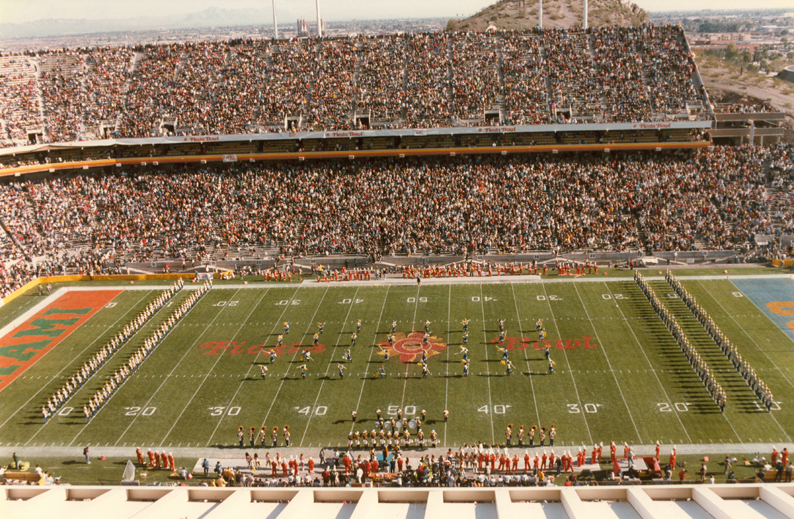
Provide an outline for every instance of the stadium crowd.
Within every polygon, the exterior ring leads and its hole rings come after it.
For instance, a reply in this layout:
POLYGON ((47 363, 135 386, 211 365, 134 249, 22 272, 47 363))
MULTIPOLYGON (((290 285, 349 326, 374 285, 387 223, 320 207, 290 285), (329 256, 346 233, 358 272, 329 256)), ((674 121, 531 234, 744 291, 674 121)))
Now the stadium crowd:
MULTIPOLYGON (((775 229, 766 209, 764 166, 771 156, 788 170, 774 169, 778 184, 790 193, 791 152, 746 146, 667 154, 639 153, 616 156, 590 155, 549 158, 545 156, 465 157, 422 159, 374 159, 353 164, 337 162, 185 167, 175 172, 130 172, 71 176, 31 182, 11 182, 0 186, 1 216, 26 253, 51 272, 78 265, 85 273, 111 269, 127 261, 149 261, 159 258, 200 260, 216 248, 272 247, 287 255, 369 254, 463 254, 467 252, 594 251, 656 250, 660 251, 735 250, 743 255, 774 256, 782 251, 778 238, 763 246, 756 244, 756 233, 774 235, 775 229)), ((26 278, 18 269, 36 272, 6 240, 4 292, 26 278)))
POLYGON ((121 137, 148 137, 171 133, 222 134, 285 130, 286 117, 296 117, 295 128, 306 130, 341 130, 355 128, 354 111, 391 127, 439 127, 457 125, 537 124, 547 122, 630 122, 686 114, 687 102, 699 102, 691 77, 696 68, 679 27, 646 25, 632 28, 550 29, 542 31, 451 32, 329 39, 271 40, 236 39, 218 42, 190 42, 115 48, 107 47, 41 51, 32 56, 3 56, 0 67, 0 117, 4 122, 2 141, 27 141, 27 131, 40 127, 44 113, 45 141, 73 141, 98 134, 102 121, 121 137), (503 111, 502 120, 484 116, 488 109, 503 111))

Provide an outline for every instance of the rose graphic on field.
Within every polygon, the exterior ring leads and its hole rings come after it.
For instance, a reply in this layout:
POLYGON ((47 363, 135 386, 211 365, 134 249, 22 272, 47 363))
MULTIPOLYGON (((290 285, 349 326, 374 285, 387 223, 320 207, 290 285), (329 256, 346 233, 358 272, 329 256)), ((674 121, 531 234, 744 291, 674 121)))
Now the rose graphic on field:
POLYGON ((427 343, 423 341, 423 332, 414 332, 407 336, 402 333, 394 333, 393 344, 386 342, 381 342, 380 344, 382 351, 378 353, 385 356, 385 352, 388 352, 390 356, 399 356, 400 360, 408 363, 421 360, 422 352, 425 351, 428 358, 438 354, 447 348, 440 338, 433 336, 428 337, 427 343))

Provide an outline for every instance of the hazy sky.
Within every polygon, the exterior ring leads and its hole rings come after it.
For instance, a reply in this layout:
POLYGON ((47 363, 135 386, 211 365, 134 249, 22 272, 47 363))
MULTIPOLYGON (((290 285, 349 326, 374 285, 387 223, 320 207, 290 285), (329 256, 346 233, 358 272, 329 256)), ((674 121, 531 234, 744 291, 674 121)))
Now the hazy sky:
MULTIPOLYGON (((20 23, 50 18, 99 19, 162 15, 195 12, 214 6, 229 9, 256 8, 270 8, 271 0, 36 0, 0 0, 0 23, 20 23)), ((443 17, 468 16, 496 0, 321 0, 322 18, 330 20, 406 18, 443 17)), ((649 11, 712 9, 779 8, 794 8, 794 0, 703 0, 633 0, 641 7, 649 11)), ((314 0, 277 0, 277 5, 282 4, 289 7, 290 13, 299 13, 308 19, 314 18, 314 0)))

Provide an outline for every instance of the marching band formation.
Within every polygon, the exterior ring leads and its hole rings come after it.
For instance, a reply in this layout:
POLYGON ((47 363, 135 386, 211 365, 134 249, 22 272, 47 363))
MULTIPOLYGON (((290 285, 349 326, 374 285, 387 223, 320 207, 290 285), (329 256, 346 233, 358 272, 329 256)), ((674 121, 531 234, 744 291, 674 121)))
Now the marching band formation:
POLYGON ((686 336, 674 317, 657 297, 654 291, 639 272, 635 270, 634 279, 654 309, 675 339, 684 354, 715 402, 719 407, 723 413, 727 402, 726 393, 715 379, 713 373, 686 336))
POLYGON ((773 396, 768 386, 757 375, 755 371, 739 353, 737 349, 719 328, 705 310, 698 304, 696 300, 683 286, 672 273, 668 270, 665 275, 666 280, 708 333, 717 345, 761 401, 769 412, 774 404, 773 396))

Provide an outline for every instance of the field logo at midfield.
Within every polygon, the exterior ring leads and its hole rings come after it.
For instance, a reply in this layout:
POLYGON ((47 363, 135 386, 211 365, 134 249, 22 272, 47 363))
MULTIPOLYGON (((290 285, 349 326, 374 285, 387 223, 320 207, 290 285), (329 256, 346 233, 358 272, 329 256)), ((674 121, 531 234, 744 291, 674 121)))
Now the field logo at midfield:
MULTIPOLYGON (((504 348, 509 351, 523 350, 530 346, 537 350, 542 350, 546 347, 560 349, 576 349, 580 347, 587 349, 592 349, 597 347, 596 343, 591 341, 591 336, 582 336, 581 340, 576 339, 572 340, 569 339, 565 341, 558 339, 553 342, 546 340, 540 341, 525 337, 506 337, 504 343, 504 348)), ((498 338, 495 338, 490 341, 493 344, 498 344, 498 338)))
POLYGON ((5 336, 0 339, 0 391, 4 388, 86 321, 119 294, 120 290, 87 291, 68 292, 59 297, 55 301, 32 316, 5 336))
POLYGON ((388 342, 381 342, 380 344, 382 351, 378 353, 385 356, 387 350, 390 356, 399 356, 400 360, 408 363, 420 360, 424 350, 429 358, 445 350, 447 347, 440 338, 433 336, 429 337, 426 343, 423 340, 423 332, 414 332, 407 336, 402 333, 398 333, 394 334, 394 342, 391 346, 388 342))

